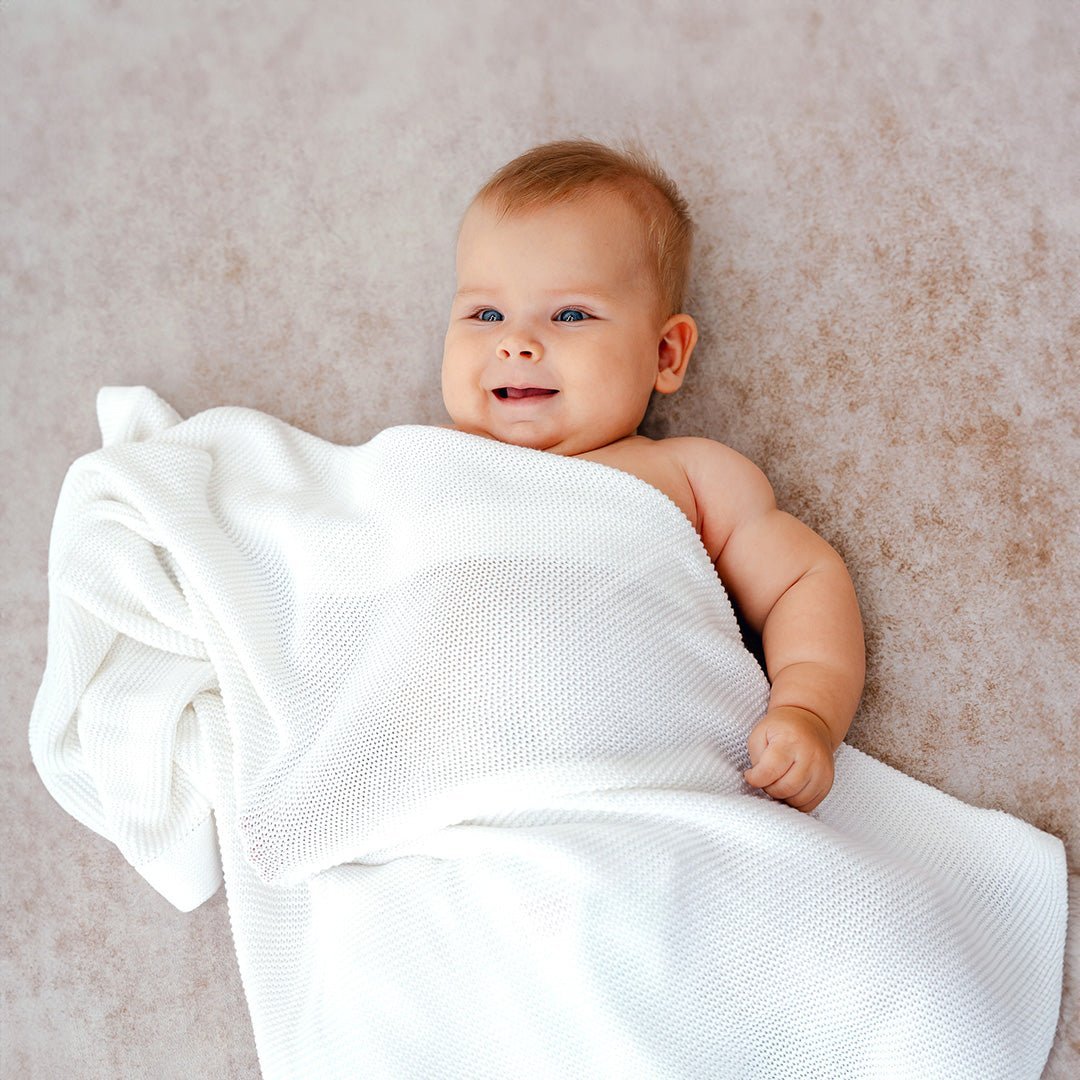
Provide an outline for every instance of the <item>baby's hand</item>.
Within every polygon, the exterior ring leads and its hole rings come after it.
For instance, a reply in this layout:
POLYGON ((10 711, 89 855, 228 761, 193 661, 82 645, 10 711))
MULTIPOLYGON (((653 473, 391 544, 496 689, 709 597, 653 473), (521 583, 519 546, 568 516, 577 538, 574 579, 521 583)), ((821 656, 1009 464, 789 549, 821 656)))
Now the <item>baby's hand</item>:
POLYGON ((751 732, 747 743, 752 767, 744 773, 744 779, 751 785, 762 789, 773 798, 787 803, 800 811, 809 813, 819 805, 831 789, 834 777, 833 750, 830 733, 824 721, 813 713, 797 707, 783 706, 769 711, 751 732))

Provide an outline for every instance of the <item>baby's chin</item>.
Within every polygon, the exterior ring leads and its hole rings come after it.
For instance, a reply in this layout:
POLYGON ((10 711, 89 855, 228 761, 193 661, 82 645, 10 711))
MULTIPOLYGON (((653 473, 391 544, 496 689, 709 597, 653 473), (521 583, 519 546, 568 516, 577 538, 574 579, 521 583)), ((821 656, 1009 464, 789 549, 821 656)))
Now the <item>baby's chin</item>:
POLYGON ((445 426, 461 432, 475 435, 504 443, 566 456, 580 455, 599 448, 614 440, 604 438, 603 433, 569 430, 567 424, 554 417, 506 421, 496 417, 456 414, 446 409, 453 423, 445 426))
POLYGON ((454 430, 486 438, 507 444, 545 451, 561 445, 558 436, 538 431, 534 425, 525 423, 502 426, 490 426, 471 422, 456 422, 445 426, 454 430))

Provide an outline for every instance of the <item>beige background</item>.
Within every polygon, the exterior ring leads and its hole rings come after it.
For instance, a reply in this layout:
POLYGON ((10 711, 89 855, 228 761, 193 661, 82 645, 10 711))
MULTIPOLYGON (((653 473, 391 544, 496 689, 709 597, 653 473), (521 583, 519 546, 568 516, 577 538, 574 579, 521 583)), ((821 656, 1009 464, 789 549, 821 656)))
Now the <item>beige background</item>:
MULTIPOLYGON (((474 189, 509 157, 547 138, 640 136, 682 186, 701 226, 691 309, 704 330, 688 384, 650 410, 644 434, 701 434, 732 444, 767 470, 782 504, 817 529, 846 556, 863 603, 870 654, 869 686, 849 742, 975 805, 1004 809, 1066 839, 1074 872, 1080 864, 1080 798, 1076 786, 1078 677, 1077 364, 1080 335, 1080 6, 1070 0, 995 0, 785 3, 738 0, 505 3, 2 2, 0 8, 2 441, 3 809, 3 1077, 255 1077, 257 1067, 222 894, 188 916, 169 908, 106 843, 62 813, 30 765, 25 728, 45 657, 47 546, 53 506, 67 465, 98 445, 93 398, 100 385, 148 384, 186 415, 217 404, 251 405, 336 442, 357 443, 394 422, 443 423, 438 374, 457 219, 474 189)), ((1062 1024, 1046 1075, 1062 1079, 1080 1069, 1076 937, 1072 932, 1062 1024)))

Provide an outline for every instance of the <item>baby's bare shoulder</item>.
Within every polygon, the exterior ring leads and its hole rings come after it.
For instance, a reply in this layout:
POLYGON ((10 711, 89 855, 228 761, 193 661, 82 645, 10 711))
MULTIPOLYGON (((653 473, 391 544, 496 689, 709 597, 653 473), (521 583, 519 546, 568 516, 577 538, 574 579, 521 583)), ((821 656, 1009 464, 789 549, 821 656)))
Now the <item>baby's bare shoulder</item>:
POLYGON ((764 472, 749 459, 729 446, 709 438, 687 436, 662 440, 663 450, 679 463, 684 472, 698 510, 699 531, 710 554, 721 550, 732 532, 739 524, 776 508, 772 486, 764 472))
POLYGON ((682 436, 656 441, 686 469, 687 478, 697 494, 699 488, 706 494, 720 492, 727 498, 737 495, 754 500, 764 498, 772 500, 772 488, 764 472, 748 458, 727 445, 706 437, 682 436))

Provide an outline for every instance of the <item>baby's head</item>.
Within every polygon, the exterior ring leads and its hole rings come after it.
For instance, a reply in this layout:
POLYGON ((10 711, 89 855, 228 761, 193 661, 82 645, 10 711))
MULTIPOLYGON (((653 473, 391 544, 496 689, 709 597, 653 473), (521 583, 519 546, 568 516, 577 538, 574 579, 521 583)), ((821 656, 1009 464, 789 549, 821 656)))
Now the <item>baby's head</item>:
POLYGON ((654 390, 667 395, 680 387, 698 334, 693 318, 682 311, 690 261, 692 226, 683 197, 661 169, 639 150, 617 151, 593 142, 554 142, 530 150, 497 171, 474 198, 462 221, 457 248, 457 286, 445 341, 442 382, 445 407, 459 430, 566 455, 580 454, 636 433, 654 390), (521 387, 549 392, 515 397, 521 387))

